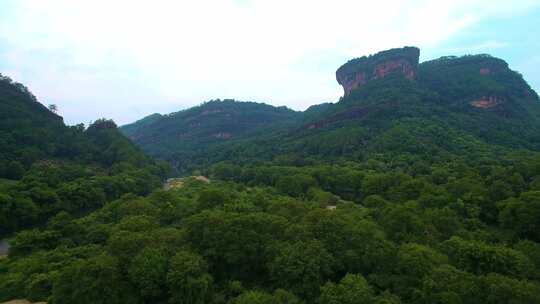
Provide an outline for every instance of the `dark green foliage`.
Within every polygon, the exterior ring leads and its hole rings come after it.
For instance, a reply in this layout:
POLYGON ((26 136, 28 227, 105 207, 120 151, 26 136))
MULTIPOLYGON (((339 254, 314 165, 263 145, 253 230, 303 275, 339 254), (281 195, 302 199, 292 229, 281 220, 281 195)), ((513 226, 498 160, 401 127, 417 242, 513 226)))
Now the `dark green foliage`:
MULTIPOLYGON (((427 170, 424 175, 412 176, 406 173, 388 173, 351 165, 347 167, 330 166, 295 168, 297 172, 318 180, 313 189, 323 186, 337 197, 337 208, 331 210, 306 196, 295 198, 287 196, 272 186, 252 186, 228 181, 188 182, 180 189, 156 192, 146 197, 127 195, 82 218, 63 213, 57 215, 42 229, 19 232, 12 240, 12 250, 8 259, 0 260, 0 300, 24 297, 39 300, 64 298, 58 301, 98 302, 113 301, 121 296, 124 301, 163 303, 300 303, 346 303, 360 299, 369 303, 415 303, 419 300, 428 303, 474 303, 496 301, 492 294, 521 303, 535 303, 538 289, 540 245, 532 240, 520 241, 499 222, 483 222, 479 213, 481 201, 474 198, 470 191, 478 191, 477 185, 457 186, 455 181, 476 176, 478 185, 493 179, 494 171, 453 165, 445 169, 445 178, 441 179, 441 169, 427 170), (328 172, 340 172, 350 177, 360 175, 365 181, 383 176, 390 181, 383 187, 373 187, 366 199, 358 195, 356 204, 338 198, 351 192, 348 187, 338 187, 334 182, 342 177, 328 172), (75 276, 88 283, 88 288, 80 288, 75 276)), ((287 177, 291 168, 273 166, 276 182, 280 177, 279 171, 287 177)), ((507 170, 527 176, 516 163, 507 170)), ((525 178, 524 194, 535 178, 525 178)), ((241 179, 244 170, 237 170, 238 175, 230 178, 241 179)), ((500 180, 511 182, 512 173, 500 180)))
POLYGON ((212 297, 212 286, 213 282, 212 278, 207 272, 207 266, 205 261, 199 256, 193 253, 186 251, 180 251, 170 260, 170 268, 167 274, 167 282, 171 295, 169 303, 178 304, 206 304, 212 297))
POLYGON ((394 74, 367 84, 336 103, 310 109, 303 115, 286 109, 231 101, 217 101, 168 116, 154 115, 124 130, 141 136, 142 148, 172 161, 181 171, 210 177, 210 183, 187 177, 177 189, 157 190, 166 167, 147 158, 119 134, 113 121, 100 119, 86 129, 80 126, 65 128, 60 118, 38 104, 26 88, 4 81, 3 92, 11 96, 7 105, 33 118, 1 121, 2 162, 17 162, 1 175, 18 180, 0 179, 0 226, 2 234, 13 232, 9 257, 0 258, 0 302, 18 298, 55 303, 258 303, 267 304, 336 303, 540 303, 540 250, 539 221, 540 161, 538 129, 538 98, 518 74, 509 70, 504 62, 487 56, 468 56, 461 58, 444 58, 420 65, 416 82, 394 74), (474 108, 470 101, 494 94, 505 101, 493 108, 474 108), (184 141, 172 136, 177 124, 189 128, 184 141), (42 134, 34 138, 35 120, 42 124, 42 134), (224 140, 226 132, 239 132, 241 138, 224 140), (151 142, 153 135, 163 141, 161 146, 151 142))
POLYGON ((530 192, 525 192, 520 194, 519 198, 511 198, 505 201, 501 202, 498 206, 500 210, 499 218, 503 226, 516 232, 517 236, 528 238, 540 242, 540 191, 534 191, 530 192))
POLYGON ((160 181, 165 175, 167 166, 157 163, 146 156, 126 138, 119 133, 113 121, 104 119, 97 120, 86 129, 81 125, 68 127, 63 124, 62 118, 39 103, 26 88, 0 75, 0 177, 19 181, 3 189, 0 195, 0 237, 22 228, 45 223, 48 218, 61 211, 66 211, 74 215, 83 215, 102 206, 107 202, 119 198, 122 194, 131 192, 142 195, 147 194, 160 185, 160 181))
POLYGON ((322 243, 315 241, 302 242, 279 244, 276 255, 269 263, 270 276, 274 281, 276 285, 282 288, 289 288, 291 291, 305 299, 312 300, 319 294, 319 288, 333 273, 333 268, 335 263, 334 258, 325 248, 322 243))
POLYGON ((82 303, 86 304, 103 303, 137 303, 131 290, 129 290, 122 280, 118 263, 116 259, 110 256, 103 254, 84 260, 75 261, 60 272, 53 284, 52 300, 56 303, 82 303))
POLYGON ((337 284, 329 282, 321 288, 321 294, 319 302, 322 304, 336 304, 340 303, 345 304, 352 304, 375 303, 375 298, 374 293, 371 287, 362 275, 356 275, 348 274, 337 284))
MULTIPOLYGON (((241 102, 233 100, 212 100, 190 109, 166 115, 158 115, 154 114, 132 124, 121 127, 121 131, 151 155, 170 160, 181 173, 192 170, 194 159, 198 158, 200 154, 212 149, 218 150, 221 145, 231 142, 238 142, 246 138, 263 135, 275 127, 280 128, 294 122, 300 114, 285 107, 275 107, 261 103, 249 102, 241 102)), ((205 160, 201 158, 201 163, 205 160)))
POLYGON ((151 248, 145 248, 132 260, 128 269, 128 275, 131 281, 137 288, 141 297, 148 301, 159 301, 167 298, 167 295, 164 293, 166 282, 168 266, 168 255, 162 250, 151 248))

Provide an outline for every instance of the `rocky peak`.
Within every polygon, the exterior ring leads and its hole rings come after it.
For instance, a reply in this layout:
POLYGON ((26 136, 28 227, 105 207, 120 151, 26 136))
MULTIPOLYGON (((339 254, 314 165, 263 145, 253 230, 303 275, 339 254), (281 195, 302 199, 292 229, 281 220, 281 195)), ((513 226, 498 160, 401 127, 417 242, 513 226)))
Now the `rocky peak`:
POLYGON ((336 72, 336 78, 339 84, 343 86, 346 96, 353 90, 361 87, 368 82, 375 79, 383 78, 390 74, 397 73, 401 73, 407 78, 411 80, 416 79, 420 50, 415 47, 404 47, 383 51, 376 54, 354 59, 341 66, 336 72))

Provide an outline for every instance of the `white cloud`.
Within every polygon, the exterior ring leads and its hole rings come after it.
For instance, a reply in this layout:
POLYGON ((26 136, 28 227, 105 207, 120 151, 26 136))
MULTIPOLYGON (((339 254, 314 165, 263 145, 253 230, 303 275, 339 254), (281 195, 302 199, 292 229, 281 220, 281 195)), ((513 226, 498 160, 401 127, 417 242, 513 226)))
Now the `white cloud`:
POLYGON ((537 1, 520 2, 472 0, 442 1, 400 1, 396 0, 358 1, 275 0, 271 1, 134 1, 13 0, 9 18, 0 19, 0 37, 8 50, 1 58, 9 57, 9 69, 16 71, 42 101, 58 103, 68 122, 73 123, 107 116, 124 123, 156 111, 174 111, 213 98, 232 98, 261 101, 303 109, 314 103, 336 100, 342 92, 334 79, 334 70, 345 60, 383 49, 408 45, 433 48, 455 34, 486 18, 505 17, 536 5, 537 1), (306 57, 311 65, 325 59, 325 64, 318 69, 306 65, 306 57))
POLYGON ((493 40, 490 40, 471 45, 464 46, 457 48, 449 48, 445 50, 446 52, 451 53, 460 53, 471 54, 479 52, 486 52, 492 50, 503 48, 509 46, 508 43, 500 41, 493 40))

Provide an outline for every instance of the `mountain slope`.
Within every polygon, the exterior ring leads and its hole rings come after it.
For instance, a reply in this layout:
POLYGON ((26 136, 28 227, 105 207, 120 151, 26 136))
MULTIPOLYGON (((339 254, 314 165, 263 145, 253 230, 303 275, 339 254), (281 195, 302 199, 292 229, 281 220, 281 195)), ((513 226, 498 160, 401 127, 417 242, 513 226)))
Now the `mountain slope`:
MULTIPOLYGON (((351 60, 338 69, 336 76, 339 83, 343 85, 345 94, 338 102, 314 106, 302 113, 294 113, 294 119, 276 119, 271 128, 265 127, 266 132, 250 134, 237 140, 207 140, 211 134, 224 135, 229 131, 221 132, 218 122, 212 126, 215 117, 207 116, 207 134, 193 132, 197 139, 179 136, 171 139, 177 146, 158 141, 162 136, 155 131, 160 124, 139 128, 140 138, 133 134, 127 134, 146 151, 163 150, 154 154, 169 160, 182 172, 224 160, 240 163, 277 160, 295 163, 308 161, 363 160, 374 157, 388 159, 396 158, 421 159, 433 161, 456 158, 494 157, 518 149, 540 151, 540 102, 537 94, 530 87, 519 73, 511 70, 503 60, 486 55, 455 57, 446 57, 418 64, 419 49, 412 47, 406 47, 401 49, 393 49, 369 56, 351 60)), ((167 129, 190 129, 186 122, 198 120, 186 114, 203 110, 195 108, 175 115, 185 120, 168 119, 167 129)), ((242 128, 246 125, 236 119, 228 121, 227 129, 242 128)), ((224 109, 238 106, 232 102, 220 104, 224 109)))
POLYGON ((42 224, 60 212, 66 212, 73 216, 79 216, 101 207, 107 202, 130 192, 143 195, 160 185, 160 179, 164 177, 166 168, 149 158, 118 131, 115 122, 103 119, 97 120, 86 129, 81 125, 69 127, 63 124, 63 119, 40 104, 27 88, 6 77, 0 77, 0 187, 0 236, 4 235, 25 227, 30 227, 42 224))
POLYGON ((121 127, 121 131, 144 149, 149 154, 167 159, 173 154, 185 152, 196 151, 227 142, 244 139, 262 133, 267 133, 275 127, 279 127, 294 122, 301 114, 284 107, 275 107, 265 104, 250 102, 242 102, 231 100, 216 100, 207 102, 199 106, 182 111, 161 116, 155 114, 138 121, 132 124, 121 127))

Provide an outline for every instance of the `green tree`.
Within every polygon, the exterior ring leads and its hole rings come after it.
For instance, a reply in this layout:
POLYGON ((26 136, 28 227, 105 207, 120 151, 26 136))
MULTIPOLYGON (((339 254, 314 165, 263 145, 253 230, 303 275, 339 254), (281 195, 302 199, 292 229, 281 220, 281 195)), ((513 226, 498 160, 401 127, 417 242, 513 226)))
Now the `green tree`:
POLYGON ((168 267, 168 257, 162 250, 155 248, 145 248, 133 259, 128 269, 128 275, 132 283, 136 286, 141 296, 148 301, 159 301, 167 298, 166 289, 166 282, 168 267))
POLYGON ((334 258, 326 249, 321 242, 315 241, 308 242, 286 243, 280 245, 274 258, 269 264, 270 274, 271 278, 277 286, 287 288, 296 294, 306 299, 315 299, 319 293, 319 287, 333 274, 334 258))
POLYGON ((290 293, 282 289, 278 289, 272 294, 267 293, 262 291, 253 290, 244 292, 229 303, 234 304, 300 304, 302 303, 297 297, 290 293))
POLYGON ((22 178, 25 172, 25 170, 23 166, 20 162, 16 161, 10 161, 4 169, 4 177, 11 179, 17 180, 22 178))
POLYGON ((494 272, 517 277, 521 277, 525 275, 529 267, 533 266, 528 258, 520 252, 516 250, 502 246, 492 245, 477 241, 470 241, 464 240, 458 237, 453 237, 449 240, 444 242, 441 247, 449 257, 452 264, 461 269, 477 274, 486 274, 494 272))
POLYGON ((53 284, 52 301, 59 304, 68 303, 94 304, 117 303, 137 303, 138 301, 133 292, 125 282, 121 276, 118 261, 114 258, 106 254, 102 254, 85 260, 79 260, 74 262, 63 269, 58 275, 53 284))
POLYGON ((520 195, 518 199, 514 198, 501 202, 498 206, 500 210, 499 219, 503 226, 516 232, 519 236, 531 239, 537 242, 540 242, 540 191, 533 191, 529 192, 525 192, 520 195))
POLYGON ((322 304, 353 304, 374 303, 375 297, 374 293, 371 287, 363 276, 359 274, 347 274, 338 284, 327 282, 321 289, 321 295, 319 301, 322 304))
POLYGON ((202 257, 194 253, 187 251, 181 251, 171 258, 170 265, 166 281, 171 296, 169 302, 173 304, 204 304, 209 302, 212 297, 213 287, 213 278, 208 272, 207 264, 202 257))

